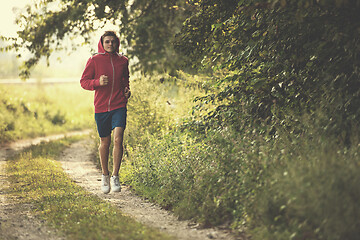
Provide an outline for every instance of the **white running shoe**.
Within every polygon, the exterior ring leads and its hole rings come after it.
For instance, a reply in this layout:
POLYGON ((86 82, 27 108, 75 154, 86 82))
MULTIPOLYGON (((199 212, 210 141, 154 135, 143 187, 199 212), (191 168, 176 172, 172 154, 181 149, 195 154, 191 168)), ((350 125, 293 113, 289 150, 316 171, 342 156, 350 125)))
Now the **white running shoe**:
POLYGON ((108 194, 110 191, 110 176, 108 175, 102 175, 102 179, 101 186, 103 193, 108 194))
POLYGON ((119 176, 112 176, 111 179, 112 192, 120 192, 121 190, 121 186, 119 180, 119 176))

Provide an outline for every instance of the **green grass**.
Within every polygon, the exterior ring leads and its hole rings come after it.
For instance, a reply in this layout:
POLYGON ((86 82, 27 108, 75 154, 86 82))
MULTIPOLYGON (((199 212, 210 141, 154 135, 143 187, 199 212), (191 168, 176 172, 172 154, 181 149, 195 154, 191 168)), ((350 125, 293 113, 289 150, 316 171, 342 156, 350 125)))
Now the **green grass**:
POLYGON ((93 93, 83 90, 78 83, 65 84, 45 85, 38 84, 10 85, 0 85, 0 143, 12 141, 19 139, 30 138, 65 132, 75 130, 87 129, 92 127, 94 123, 93 116, 93 93))
POLYGON ((9 192, 21 203, 30 203, 33 207, 33 213, 38 217, 44 219, 52 226, 59 229, 69 239, 124 239, 128 240, 137 239, 171 239, 157 231, 135 222, 132 218, 124 216, 119 209, 100 199, 96 196, 87 192, 68 178, 57 161, 55 160, 60 153, 64 148, 68 147, 70 143, 77 140, 77 138, 70 138, 54 142, 47 143, 31 147, 12 159, 7 161, 6 170, 9 176, 10 183, 9 192))
POLYGON ((268 164, 268 170, 262 186, 258 189, 252 212, 253 235, 258 239, 324 239, 329 240, 358 239, 360 234, 360 212, 358 205, 360 198, 359 184, 360 178, 360 144, 354 144, 350 146, 344 146, 340 143, 331 139, 325 139, 320 136, 312 136, 311 138, 303 137, 290 142, 277 143, 281 150, 274 153, 272 157, 279 160, 272 165, 268 164))

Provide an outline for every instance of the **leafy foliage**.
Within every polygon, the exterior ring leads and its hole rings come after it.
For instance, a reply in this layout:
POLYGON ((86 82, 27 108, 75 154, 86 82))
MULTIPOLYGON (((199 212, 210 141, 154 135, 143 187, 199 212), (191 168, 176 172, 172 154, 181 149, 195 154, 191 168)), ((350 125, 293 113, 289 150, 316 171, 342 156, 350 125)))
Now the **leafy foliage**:
MULTIPOLYGON (((327 120, 327 116, 319 111, 315 119, 311 116, 304 116, 298 120, 305 127, 303 134, 288 133, 287 128, 279 128, 279 135, 275 138, 261 132, 268 126, 266 122, 260 122, 261 127, 243 127, 241 132, 234 130, 233 126, 226 123, 220 128, 216 126, 200 131, 185 127, 172 127, 161 121, 164 112, 153 102, 149 100, 149 107, 156 118, 148 114, 147 108, 138 110, 132 117, 132 122, 126 138, 126 157, 121 169, 120 175, 123 181, 132 186, 137 193, 160 204, 165 208, 174 211, 180 218, 193 219, 204 226, 225 225, 243 234, 244 231, 255 239, 356 239, 358 235, 359 213, 357 207, 360 196, 356 189, 360 170, 359 165, 359 144, 353 144, 349 147, 339 143, 337 139, 329 138, 318 125, 327 120), (152 125, 139 127, 140 122, 147 122, 152 119, 152 125), (162 126, 156 130, 152 126, 162 126)), ((351 143, 360 142, 354 130, 351 143)), ((147 95, 142 95, 142 101, 147 99, 147 95)))
POLYGON ((194 14, 188 19, 177 39, 177 49, 189 57, 194 65, 228 70, 228 76, 219 80, 222 90, 215 97, 221 102, 216 110, 210 113, 210 118, 231 122, 236 125, 243 116, 238 114, 245 107, 251 119, 268 119, 273 121, 282 121, 282 125, 293 125, 285 119, 291 111, 295 116, 313 112, 318 105, 325 107, 330 121, 324 125, 337 134, 339 129, 350 130, 349 125, 358 123, 360 98, 359 85, 358 81, 360 60, 359 53, 359 17, 360 1, 230 1, 190 1, 197 9, 198 14, 194 14), (233 113, 229 118, 227 112, 233 113))
POLYGON ((256 239, 356 239, 359 212, 355 210, 359 196, 355 189, 358 172, 358 150, 359 88, 357 83, 359 62, 358 47, 358 1, 188 1, 194 8, 192 16, 186 20, 184 27, 176 39, 176 45, 179 52, 188 56, 189 64, 205 70, 212 69, 217 76, 206 96, 197 98, 198 104, 192 121, 186 121, 180 129, 171 131, 163 136, 147 136, 146 145, 133 150, 129 155, 133 162, 126 164, 124 179, 133 185, 137 191, 173 210, 182 217, 195 219, 206 225, 228 223, 239 231, 248 228, 256 239), (328 211, 336 206, 341 206, 339 211, 328 211))
POLYGON ((84 43, 88 43, 92 32, 103 27, 109 22, 115 25, 121 36, 122 48, 128 49, 129 57, 138 59, 137 70, 150 71, 172 71, 179 63, 179 56, 174 54, 173 47, 169 43, 175 34, 180 28, 183 21, 188 15, 184 1, 176 0, 147 1, 143 0, 128 1, 116 0, 101 1, 97 0, 60 0, 56 1, 50 0, 44 1, 36 0, 34 5, 26 7, 26 11, 18 17, 17 22, 22 28, 18 33, 18 37, 13 39, 3 38, 12 41, 11 46, 1 48, 7 50, 12 48, 19 52, 23 48, 31 53, 31 57, 25 61, 22 67, 21 76, 26 79, 30 74, 30 69, 39 62, 40 57, 49 58, 52 52, 64 49, 71 52, 84 43), (79 41, 72 41, 71 46, 68 45, 69 39, 79 41))
POLYGON ((153 0, 149 1, 143 0, 135 0, 131 4, 127 13, 123 15, 121 19, 120 32, 123 37, 123 44, 129 47, 128 52, 129 56, 136 56, 140 63, 136 65, 135 70, 141 70, 145 72, 153 72, 154 70, 161 73, 166 72, 173 72, 181 65, 182 57, 174 52, 172 42, 175 34, 180 30, 182 23, 189 14, 188 7, 184 1, 176 0, 153 0))

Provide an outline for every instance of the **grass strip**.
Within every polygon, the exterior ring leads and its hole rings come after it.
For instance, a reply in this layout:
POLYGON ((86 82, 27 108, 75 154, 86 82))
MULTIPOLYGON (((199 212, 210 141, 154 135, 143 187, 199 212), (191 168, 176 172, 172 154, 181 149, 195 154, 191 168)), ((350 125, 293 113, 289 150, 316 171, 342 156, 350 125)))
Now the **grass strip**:
POLYGON ((131 218, 123 215, 118 208, 90 193, 74 183, 63 171, 59 163, 55 160, 63 150, 73 142, 79 139, 79 136, 74 138, 67 138, 57 141, 42 144, 30 147, 8 161, 7 160, 6 170, 9 176, 10 186, 9 192, 22 203, 31 203, 33 207, 34 215, 45 220, 52 226, 59 229, 68 239, 125 239, 129 240, 134 239, 154 239, 159 240, 166 239, 170 239, 170 237, 137 222, 131 218))

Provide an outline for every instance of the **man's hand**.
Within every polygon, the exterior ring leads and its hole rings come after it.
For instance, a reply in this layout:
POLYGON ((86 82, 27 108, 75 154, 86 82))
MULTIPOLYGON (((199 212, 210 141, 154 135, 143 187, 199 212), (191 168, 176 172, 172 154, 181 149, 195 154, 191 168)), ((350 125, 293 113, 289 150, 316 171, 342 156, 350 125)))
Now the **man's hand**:
POLYGON ((105 75, 101 75, 99 80, 100 86, 103 86, 107 85, 109 81, 107 76, 105 75))
POLYGON ((130 98, 131 94, 131 93, 128 87, 125 87, 124 94, 127 99, 130 98))

